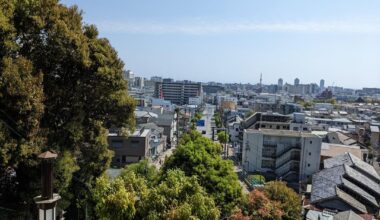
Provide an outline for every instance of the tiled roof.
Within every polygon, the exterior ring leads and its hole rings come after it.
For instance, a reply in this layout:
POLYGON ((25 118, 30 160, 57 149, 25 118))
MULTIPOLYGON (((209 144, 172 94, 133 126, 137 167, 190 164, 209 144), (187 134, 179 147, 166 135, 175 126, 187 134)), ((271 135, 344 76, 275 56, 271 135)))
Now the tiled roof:
POLYGON ((339 198, 344 202, 351 206, 355 209, 363 213, 367 212, 366 206, 375 207, 379 208, 379 204, 376 198, 380 197, 380 185, 372 175, 362 170, 363 169, 368 169, 373 167, 356 158, 352 155, 348 154, 344 154, 331 158, 325 160, 325 169, 324 169, 313 175, 312 182, 311 203, 315 204, 322 203, 326 200, 337 198, 339 198))
POLYGON ((350 177, 352 178, 376 192, 380 197, 380 185, 361 173, 347 165, 343 165, 345 166, 346 174, 350 177))
POLYGON ((337 196, 347 203, 351 206, 355 208, 357 210, 363 213, 367 213, 367 210, 365 205, 357 200, 349 194, 345 192, 337 187, 336 188, 336 192, 337 196))
POLYGON ((348 211, 340 212, 335 215, 334 216, 334 220, 363 220, 363 218, 358 215, 354 212, 350 210, 348 211))
POLYGON ((379 205, 374 197, 358 186, 348 180, 344 178, 342 178, 343 185, 353 191, 357 193, 357 194, 362 196, 362 198, 363 198, 374 205, 374 206, 379 207, 379 205))
POLYGON ((378 181, 380 181, 380 177, 377 173, 374 167, 363 161, 359 158, 350 153, 346 153, 346 154, 339 155, 332 158, 331 158, 324 160, 324 168, 330 168, 336 166, 343 165, 341 164, 346 164, 350 166, 354 166, 361 171, 365 173, 378 181))

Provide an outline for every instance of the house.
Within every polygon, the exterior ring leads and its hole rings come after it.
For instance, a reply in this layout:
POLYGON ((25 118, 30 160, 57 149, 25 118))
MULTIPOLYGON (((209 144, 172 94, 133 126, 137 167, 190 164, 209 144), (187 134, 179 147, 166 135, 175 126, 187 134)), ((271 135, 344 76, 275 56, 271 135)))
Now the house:
POLYGON ((376 150, 376 148, 380 148, 380 141, 379 143, 380 136, 379 127, 377 126, 370 126, 371 135, 370 140, 371 140, 371 144, 376 150))
POLYGON ((348 211, 340 212, 336 213, 329 211, 308 210, 306 217, 306 220, 364 220, 361 216, 350 210, 348 211))
POLYGON ((153 119, 152 122, 156 124, 158 126, 164 128, 164 133, 163 133, 167 138, 167 146, 170 147, 173 142, 176 142, 176 138, 174 134, 176 133, 177 124, 175 118, 176 120, 176 114, 173 112, 168 111, 164 111, 162 114, 158 114, 158 117, 153 119))
POLYGON ((151 122, 153 118, 157 118, 158 116, 157 114, 149 111, 141 110, 135 110, 136 124, 145 123, 151 122))
POLYGON ((137 162, 148 157, 149 155, 149 144, 151 132, 150 129, 143 128, 136 131, 132 134, 128 136, 121 135, 118 133, 109 133, 108 137, 108 141, 109 147, 114 153, 114 155, 111 162, 112 166, 116 166, 121 167, 131 163, 137 162))
POLYGON ((327 135, 327 139, 329 143, 337 144, 350 145, 356 145, 359 143, 356 140, 350 137, 339 131, 335 131, 333 132, 329 132, 327 135))
POLYGON ((140 124, 137 126, 141 129, 150 129, 151 132, 149 144, 149 156, 153 158, 160 154, 161 153, 166 149, 167 143, 167 138, 164 134, 164 128, 160 127, 159 127, 154 123, 147 123, 145 124, 140 124))
POLYGON ((375 214, 379 212, 380 186, 380 177, 372 166, 366 163, 357 157, 350 153, 347 153, 324 160, 324 169, 313 175, 312 180, 312 189, 310 203, 316 207, 322 209, 328 209, 342 211, 347 211, 352 210, 357 213, 362 214, 375 214))

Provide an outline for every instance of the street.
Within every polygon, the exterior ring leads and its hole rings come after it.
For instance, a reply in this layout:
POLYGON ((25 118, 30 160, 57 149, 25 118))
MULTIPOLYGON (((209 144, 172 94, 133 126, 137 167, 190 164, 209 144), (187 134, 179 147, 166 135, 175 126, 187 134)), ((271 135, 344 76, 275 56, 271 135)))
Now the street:
POLYGON ((203 136, 211 139, 212 137, 212 118, 214 114, 215 108, 215 106, 210 104, 206 104, 204 111, 203 111, 201 120, 204 120, 205 122, 205 126, 197 126, 197 131, 201 132, 202 134, 202 131, 206 131, 206 134, 203 134, 203 136))

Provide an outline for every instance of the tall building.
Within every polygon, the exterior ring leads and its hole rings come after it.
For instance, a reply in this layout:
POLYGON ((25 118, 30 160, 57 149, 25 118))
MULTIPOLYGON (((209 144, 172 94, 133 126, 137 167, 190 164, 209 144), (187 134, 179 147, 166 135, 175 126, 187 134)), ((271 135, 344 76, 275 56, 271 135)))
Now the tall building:
POLYGON ((154 97, 159 98, 171 101, 174 104, 180 105, 189 104, 189 98, 192 97, 202 97, 202 87, 201 83, 192 82, 188 81, 179 81, 175 82, 171 80, 164 79, 163 82, 156 82, 155 86, 155 90, 154 97))
POLYGON ((320 91, 324 91, 325 80, 323 79, 321 79, 320 81, 320 85, 319 88, 320 86, 320 91))
POLYGON ((135 77, 135 79, 134 86, 141 89, 144 87, 144 77, 135 77))
POLYGON ((278 90, 282 90, 283 86, 283 80, 284 79, 280 78, 278 80, 278 90))
POLYGON ((243 140, 242 159, 243 166, 246 171, 258 171, 264 173, 274 173, 279 178, 292 183, 297 183, 301 180, 311 179, 313 173, 318 172, 320 164, 321 138, 313 134, 287 130, 259 129, 261 130, 246 129, 248 130, 244 130, 243 140))
POLYGON ((128 71, 124 71, 124 80, 127 80, 128 84, 128 88, 132 88, 134 86, 135 74, 130 70, 126 70, 128 71))
POLYGON ((299 78, 295 78, 294 83, 295 86, 297 86, 301 83, 300 82, 299 78))
POLYGON ((124 77, 126 80, 130 79, 134 79, 134 73, 130 70, 128 70, 124 72, 124 77))

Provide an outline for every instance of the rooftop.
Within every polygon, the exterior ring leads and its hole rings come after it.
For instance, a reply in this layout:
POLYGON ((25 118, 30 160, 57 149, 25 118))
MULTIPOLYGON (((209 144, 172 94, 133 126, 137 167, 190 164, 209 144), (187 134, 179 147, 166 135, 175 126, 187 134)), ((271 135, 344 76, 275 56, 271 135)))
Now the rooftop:
POLYGON ((371 133, 372 132, 379 132, 379 127, 377 126, 370 126, 371 133))
POLYGON ((348 153, 348 152, 354 155, 359 158, 362 158, 362 151, 360 148, 360 146, 354 145, 348 145, 336 144, 322 142, 321 152, 321 156, 330 157, 334 157, 343 154, 348 153))
POLYGON ((375 207, 379 210, 379 204, 376 199, 376 198, 380 196, 380 186, 378 178, 372 175, 372 170, 374 171, 373 167, 351 154, 346 154, 327 159, 324 162, 326 168, 313 175, 312 184, 311 203, 322 203, 325 201, 339 199, 355 209, 356 210, 362 213, 368 213, 367 207, 375 207))
POLYGON ((367 163, 363 161, 359 158, 355 156, 351 153, 345 153, 347 154, 343 154, 324 160, 324 168, 329 168, 341 165, 346 164, 350 166, 354 166, 369 175, 373 178, 378 180, 379 181, 380 181, 380 177, 374 168, 374 167, 367 163))
POLYGON ((287 130, 268 129, 261 129, 257 130, 253 129, 246 129, 246 132, 249 133, 258 133, 270 136, 277 136, 296 137, 318 137, 317 135, 310 133, 297 131, 287 130))

